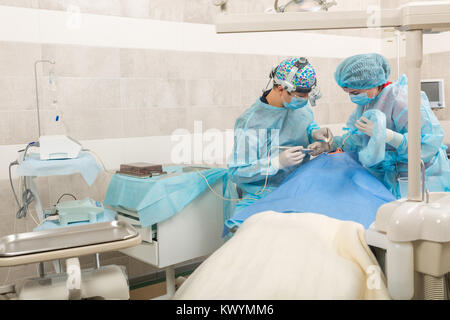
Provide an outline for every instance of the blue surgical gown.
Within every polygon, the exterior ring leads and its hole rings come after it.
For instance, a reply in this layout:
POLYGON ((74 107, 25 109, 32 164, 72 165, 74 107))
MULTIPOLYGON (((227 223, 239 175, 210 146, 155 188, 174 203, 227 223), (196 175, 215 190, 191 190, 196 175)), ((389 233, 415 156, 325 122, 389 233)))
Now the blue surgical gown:
MULTIPOLYGON (((281 169, 274 168, 269 161, 283 151, 277 146, 300 146, 307 147, 312 141, 311 132, 319 127, 314 121, 313 113, 309 105, 297 110, 292 110, 272 106, 259 99, 236 120, 234 131, 234 143, 233 154, 228 160, 228 173, 230 180, 236 184, 242 191, 242 201, 236 204, 235 213, 274 190, 297 166, 281 169)), ((304 161, 308 161, 307 156, 304 161)))
MULTIPOLYGON (((386 114, 386 128, 399 133, 403 135, 403 140, 397 149, 386 143, 384 159, 366 168, 386 186, 397 198, 401 198, 398 182, 398 177, 407 177, 408 151, 408 89, 406 76, 402 75, 398 81, 385 87, 375 100, 364 106, 358 106, 347 122, 347 127, 354 130, 356 121, 368 110, 378 110, 386 114)), ((446 152, 447 147, 443 143, 444 132, 439 122, 430 107, 429 101, 425 93, 421 91, 421 158, 425 164, 428 187, 430 191, 450 191, 450 167, 446 152)), ((344 150, 358 152, 368 145, 370 137, 363 134, 353 134, 345 141, 344 150)), ((346 135, 334 139, 335 145, 340 147, 346 135)))

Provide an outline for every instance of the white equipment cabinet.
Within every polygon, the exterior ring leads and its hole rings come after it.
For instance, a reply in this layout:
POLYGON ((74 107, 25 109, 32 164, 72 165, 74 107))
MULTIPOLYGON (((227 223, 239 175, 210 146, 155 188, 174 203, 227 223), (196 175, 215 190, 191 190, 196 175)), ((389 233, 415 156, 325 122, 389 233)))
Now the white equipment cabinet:
MULTIPOLYGON (((170 218, 150 227, 142 228, 137 212, 128 210, 120 207, 114 208, 117 212, 117 219, 125 221, 129 223, 138 230, 142 238, 142 243, 135 247, 122 250, 120 251, 129 256, 154 266, 166 269, 166 282, 167 294, 159 299, 171 298, 175 292, 175 284, 174 265, 197 258, 209 255, 219 248, 223 243, 222 233, 223 229, 223 200, 211 191, 207 189, 181 211, 170 218)), ((216 194, 222 194, 222 180, 221 179, 212 186, 216 194)))

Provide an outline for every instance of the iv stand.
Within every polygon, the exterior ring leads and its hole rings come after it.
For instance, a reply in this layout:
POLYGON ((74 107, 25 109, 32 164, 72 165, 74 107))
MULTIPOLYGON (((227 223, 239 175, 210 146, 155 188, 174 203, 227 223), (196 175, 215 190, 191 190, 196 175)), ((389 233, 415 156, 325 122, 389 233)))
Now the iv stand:
POLYGON ((55 61, 49 60, 38 60, 35 62, 34 69, 35 83, 36 103, 37 112, 38 128, 38 139, 41 135, 40 116, 39 111, 39 107, 38 88, 37 69, 37 64, 42 63, 49 63, 54 65, 55 63, 55 61))

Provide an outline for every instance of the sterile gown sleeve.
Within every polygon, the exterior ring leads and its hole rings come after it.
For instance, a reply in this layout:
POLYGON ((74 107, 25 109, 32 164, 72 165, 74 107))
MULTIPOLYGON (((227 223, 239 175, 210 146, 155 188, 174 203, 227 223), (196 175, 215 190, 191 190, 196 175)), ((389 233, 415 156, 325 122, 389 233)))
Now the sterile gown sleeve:
MULTIPOLYGON (((315 130, 321 129, 320 128, 320 126, 313 120, 312 120, 310 124, 307 127, 307 133, 308 139, 310 144, 314 142, 316 141, 311 137, 311 133, 315 130)), ((314 116, 313 112, 309 106, 308 106, 304 108, 307 110, 309 114, 311 119, 315 119, 314 118, 314 116)))
MULTIPOLYGON (((421 116, 421 158, 426 163, 433 159, 439 150, 442 144, 444 136, 443 130, 436 117, 431 110, 427 96, 422 91, 421 96, 420 118, 421 116)), ((407 101, 399 100, 396 106, 398 115, 393 119, 396 127, 394 131, 403 134, 403 139, 399 147, 397 148, 398 160, 404 162, 408 162, 408 114, 407 101)))
POLYGON ((267 175, 273 175, 278 172, 278 168, 273 167, 270 162, 270 160, 278 155, 278 150, 272 148, 272 152, 263 154, 261 150, 269 150, 270 147, 276 147, 274 146, 270 146, 271 141, 267 139, 258 139, 258 135, 255 130, 244 130, 235 130, 234 145, 234 151, 228 162, 229 173, 232 181, 238 184, 243 183, 249 183, 264 180, 267 175), (265 140, 269 147, 260 144, 265 140))
MULTIPOLYGON (((369 139, 367 135, 365 135, 358 133, 353 134, 345 141, 344 150, 348 152, 358 152, 363 146, 367 145, 369 139)), ((360 105, 356 110, 352 113, 345 126, 351 130, 356 130, 355 125, 356 121, 360 118, 362 113, 360 105)), ((338 136, 334 137, 333 149, 341 148, 344 140, 350 134, 348 133, 342 136, 338 136)))

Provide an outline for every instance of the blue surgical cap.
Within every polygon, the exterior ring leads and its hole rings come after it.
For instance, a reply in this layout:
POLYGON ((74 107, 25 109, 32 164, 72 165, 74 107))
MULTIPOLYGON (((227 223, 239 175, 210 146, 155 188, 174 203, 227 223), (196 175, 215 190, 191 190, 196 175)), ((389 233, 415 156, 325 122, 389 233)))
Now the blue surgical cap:
POLYGON ((373 53, 371 54, 363 54, 357 55, 347 58, 339 64, 334 75, 338 85, 344 88, 359 89, 370 89, 386 83, 390 74, 390 65, 386 58, 379 54, 373 53))

